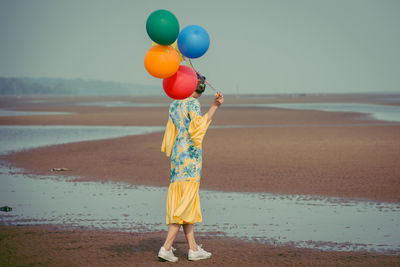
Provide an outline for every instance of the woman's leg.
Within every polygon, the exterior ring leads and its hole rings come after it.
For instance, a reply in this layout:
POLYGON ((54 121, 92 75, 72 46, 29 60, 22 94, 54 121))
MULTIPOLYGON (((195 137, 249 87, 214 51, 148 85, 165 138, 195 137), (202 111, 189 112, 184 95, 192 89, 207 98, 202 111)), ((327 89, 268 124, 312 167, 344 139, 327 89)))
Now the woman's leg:
POLYGON ((170 250, 173 243, 178 233, 180 228, 180 224, 169 224, 169 228, 167 236, 165 242, 163 246, 165 249, 169 251, 170 250))
POLYGON ((197 245, 196 241, 195 243, 194 232, 194 228, 193 224, 184 224, 183 227, 186 238, 187 241, 191 250, 196 251, 198 250, 197 245))

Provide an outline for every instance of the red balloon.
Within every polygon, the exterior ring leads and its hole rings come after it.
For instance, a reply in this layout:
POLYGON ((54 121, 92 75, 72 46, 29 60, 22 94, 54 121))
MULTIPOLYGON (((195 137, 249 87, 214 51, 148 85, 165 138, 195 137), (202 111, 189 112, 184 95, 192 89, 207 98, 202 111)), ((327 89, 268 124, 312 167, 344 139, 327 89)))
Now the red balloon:
POLYGON ((192 95, 195 90, 197 86, 197 76, 195 72, 190 67, 186 66, 180 65, 176 73, 170 77, 163 80, 163 87, 166 94, 170 97, 177 100, 186 98, 192 95))

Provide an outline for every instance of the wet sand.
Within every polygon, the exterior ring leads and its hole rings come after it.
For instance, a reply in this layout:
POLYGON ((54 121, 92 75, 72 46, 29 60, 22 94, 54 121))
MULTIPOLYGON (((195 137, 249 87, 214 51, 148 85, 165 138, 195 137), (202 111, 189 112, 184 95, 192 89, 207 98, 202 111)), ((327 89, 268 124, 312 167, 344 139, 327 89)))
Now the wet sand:
MULTIPOLYGON (((374 200, 399 202, 400 198, 400 146, 400 126, 370 127, 290 127, 239 129, 210 129, 204 141, 203 162, 203 172, 200 188, 227 191, 254 192, 265 192, 289 194, 306 194, 332 196, 366 198, 374 200)), ((141 136, 132 136, 109 140, 83 142, 45 147, 9 155, 5 158, 16 165, 36 174, 55 174, 73 176, 82 176, 81 180, 102 181, 119 181, 143 185, 169 186, 169 158, 159 151, 163 133, 155 133, 141 136), (72 171, 56 173, 50 169, 64 167, 72 171)))
MULTIPOLYGON (((400 201, 400 126, 373 120, 366 115, 358 113, 331 112, 269 108, 240 108, 222 107, 215 115, 212 126, 243 125, 239 128, 224 129, 210 128, 204 140, 203 159, 203 171, 201 188, 214 190, 252 192, 266 192, 288 194, 305 194, 331 196, 364 198, 381 201, 400 201)), ((9 155, 5 158, 15 165, 36 174, 54 174, 50 169, 64 167, 73 171, 58 174, 81 176, 82 180, 105 181, 119 181, 143 185, 169 186, 169 159, 160 152, 163 132, 139 136, 133 136, 109 140, 83 142, 45 147, 9 155)), ((169 107, 144 108, 130 107, 114 107, 78 106, 78 102, 122 101, 124 99, 93 99, 55 98, 46 103, 35 103, 23 104, 22 100, 7 101, 16 109, 37 110, 75 112, 70 115, 45 115, 0 117, 0 124, 20 125, 165 125, 169 107)), ((310 101, 344 101, 343 97, 319 97, 310 101)), ((295 97, 285 97, 282 102, 294 101, 295 97)), ((384 97, 376 97, 370 99, 371 104, 384 97)), ((227 97, 226 103, 234 102, 238 99, 227 97)), ((169 99, 161 99, 157 103, 168 103, 169 99)), ((365 97, 359 97, 358 102, 367 102, 365 97)), ((242 102, 251 102, 251 98, 244 98, 242 102)), ((358 100, 350 96, 348 101, 353 102, 358 100)), ((124 100, 134 102, 139 100, 129 98, 124 100)), ((265 102, 278 100, 264 98, 265 102)), ((210 99, 202 100, 203 104, 207 104, 210 99)), ((298 97, 299 102, 304 101, 304 97, 298 97)), ((158 101, 150 98, 145 102, 158 101)), ((208 108, 202 108, 202 113, 206 112, 208 108)))
MULTIPOLYGON (((363 198, 381 201, 400 202, 400 127, 382 122, 377 126, 376 121, 357 113, 285 110, 270 108, 233 108, 223 107, 217 113, 212 125, 269 125, 261 128, 209 129, 204 144, 201 188, 226 191, 265 192, 288 194, 304 194, 363 198)), ((120 181, 144 185, 169 186, 169 159, 160 152, 160 148, 163 132, 140 136, 133 136, 109 140, 94 141, 44 147, 8 155, 3 158, 33 174, 59 174, 49 171, 55 167, 65 167, 73 170, 59 175, 82 176, 81 180, 106 181, 120 181)), ((92 265, 113 264, 113 260, 127 266, 133 262, 152 265, 157 264, 155 255, 166 233, 126 233, 80 230, 50 230, 40 226, 31 228, 2 226, 1 235, 10 232, 12 237, 3 239, 8 248, 1 251, 2 255, 9 263, 24 264, 39 262, 49 266, 55 263, 71 263, 66 265, 81 265, 84 257, 92 265), (53 248, 52 241, 59 240, 59 246, 53 248), (41 246, 44 253, 38 253, 41 246), (33 246, 35 251, 28 250, 33 246)), ((400 258, 355 252, 323 252, 286 246, 275 247, 237 240, 213 237, 211 232, 207 237, 199 237, 202 243, 216 255, 209 263, 216 265, 312 265, 400 265, 400 258), (223 247, 233 248, 227 252, 223 251, 223 247)), ((1 100, 2 108, 17 110, 76 112, 71 115, 23 116, 17 117, 0 117, 1 125, 165 125, 168 107, 148 108, 118 107, 114 108, 72 105, 78 100, 74 98, 54 98, 52 103, 27 104, 17 99, 1 100)), ((343 101, 367 103, 380 103, 379 97, 361 96, 339 96, 335 98, 319 96, 308 100, 304 97, 283 98, 284 102, 308 101, 325 102, 330 100, 339 102, 343 101)), ((277 98, 236 99, 227 97, 225 101, 245 103, 280 102, 277 98)), ((186 250, 182 233, 177 246, 181 262, 188 263, 183 257, 186 250)), ((169 99, 146 99, 145 101, 164 102, 169 99)), ((104 101, 110 99, 96 98, 83 101, 104 101)), ((201 104, 207 103, 206 97, 201 104)), ((203 114, 208 109, 202 108, 203 114)))
MULTIPOLYGON (((30 226, 10 227, 0 226, 0 238, 1 242, 0 257, 3 266, 153 266, 164 266, 170 264, 159 262, 156 256, 167 232, 135 233, 127 233, 98 230, 94 231, 77 229, 67 230, 60 226, 30 226)), ((296 248, 289 246, 278 246, 261 244, 254 242, 245 242, 236 239, 219 237, 212 233, 197 236, 197 242, 213 253, 213 258, 197 262, 191 262, 187 260, 187 245, 182 231, 178 236, 174 245, 176 249, 175 255, 180 259, 173 266, 202 266, 206 265, 215 266, 400 266, 400 256, 383 255, 367 252, 329 252, 312 249, 296 248)))

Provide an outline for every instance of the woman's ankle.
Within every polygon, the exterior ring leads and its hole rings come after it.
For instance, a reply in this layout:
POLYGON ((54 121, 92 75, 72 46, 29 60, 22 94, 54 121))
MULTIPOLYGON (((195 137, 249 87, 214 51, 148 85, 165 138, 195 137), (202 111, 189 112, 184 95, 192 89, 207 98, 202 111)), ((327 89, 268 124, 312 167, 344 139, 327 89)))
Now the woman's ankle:
POLYGON ((198 245, 196 243, 193 245, 189 245, 189 248, 193 251, 197 251, 198 249, 198 245))

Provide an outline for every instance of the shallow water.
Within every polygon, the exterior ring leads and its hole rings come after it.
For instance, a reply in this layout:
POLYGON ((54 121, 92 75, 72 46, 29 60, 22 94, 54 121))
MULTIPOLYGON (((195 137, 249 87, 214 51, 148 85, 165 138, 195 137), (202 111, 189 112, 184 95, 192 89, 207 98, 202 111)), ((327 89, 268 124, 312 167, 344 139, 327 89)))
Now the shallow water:
POLYGON ((67 112, 42 112, 24 111, 20 111, 4 110, 0 110, 0 116, 25 116, 44 115, 68 115, 73 113, 67 112))
POLYGON ((369 114, 372 118, 378 120, 400 122, 400 106, 380 105, 372 104, 350 103, 283 103, 281 104, 245 104, 233 105, 231 106, 250 107, 267 107, 288 109, 305 110, 316 110, 332 112, 352 112, 369 114))
POLYGON ((14 125, 12 126, 0 126, 0 155, 8 152, 34 148, 44 146, 59 144, 92 140, 115 138, 132 135, 145 134, 164 130, 166 128, 159 126, 24 126, 14 125))
MULTIPOLYGON (((281 195, 262 193, 235 193, 200 190, 200 196, 204 221, 196 226, 196 230, 202 232, 223 232, 221 235, 269 243, 291 243, 301 247, 309 247, 330 250, 373 250, 400 255, 400 203, 388 203, 351 199, 297 195, 281 195)), ((69 181, 75 177, 25 175, 19 170, 2 163, 0 167, 0 206, 9 206, 14 209, 10 212, 0 212, 1 225, 62 224, 68 227, 84 227, 125 231, 153 231, 167 229, 165 225, 165 200, 167 192, 167 187, 136 186, 124 183, 77 182, 69 181)), ((52 126, 48 128, 41 126, 0 126, 0 153, 46 145, 93 139, 101 139, 163 130, 163 127, 120 127, 52 126)))

